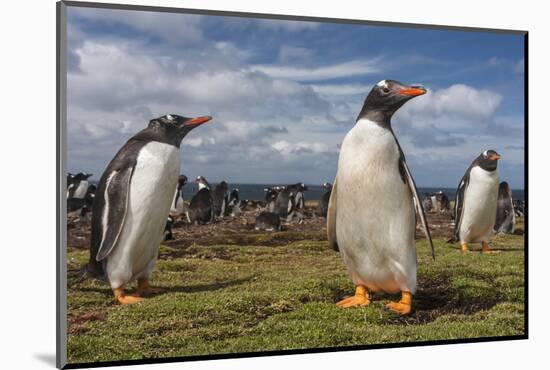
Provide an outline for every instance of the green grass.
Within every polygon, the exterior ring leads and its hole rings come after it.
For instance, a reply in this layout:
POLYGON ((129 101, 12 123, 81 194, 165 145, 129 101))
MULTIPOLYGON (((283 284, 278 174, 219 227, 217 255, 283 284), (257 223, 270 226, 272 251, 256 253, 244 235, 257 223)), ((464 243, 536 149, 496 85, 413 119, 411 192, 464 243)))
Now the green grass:
MULTIPOLYGON (((97 281, 87 281, 68 290, 69 318, 68 357, 70 363, 277 350, 312 348, 512 335, 522 335, 524 331, 524 244, 522 235, 496 236, 493 245, 502 252, 495 255, 485 255, 475 252, 463 254, 442 239, 435 240, 436 260, 432 262, 426 240, 418 240, 418 288, 413 300, 413 313, 408 317, 401 317, 384 310, 384 305, 399 296, 375 294, 372 304, 366 308, 338 309, 334 303, 354 291, 339 254, 326 248, 323 232, 306 234, 309 239, 277 244, 284 232, 270 235, 256 233, 257 241, 249 235, 245 246, 225 245, 206 246, 194 245, 181 249, 162 246, 159 261, 152 280, 153 284, 167 288, 167 292, 135 305, 123 306, 114 303, 110 289, 97 281)), ((87 258, 87 251, 69 247, 69 261, 83 264, 87 258)))

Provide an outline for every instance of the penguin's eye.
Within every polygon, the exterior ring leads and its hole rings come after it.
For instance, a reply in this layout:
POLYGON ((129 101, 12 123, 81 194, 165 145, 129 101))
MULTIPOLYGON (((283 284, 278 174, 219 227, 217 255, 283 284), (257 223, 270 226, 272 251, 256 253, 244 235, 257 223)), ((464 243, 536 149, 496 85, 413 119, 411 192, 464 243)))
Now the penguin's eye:
POLYGON ((387 87, 384 87, 383 86, 382 91, 384 94, 388 94, 390 91, 391 90, 387 87))

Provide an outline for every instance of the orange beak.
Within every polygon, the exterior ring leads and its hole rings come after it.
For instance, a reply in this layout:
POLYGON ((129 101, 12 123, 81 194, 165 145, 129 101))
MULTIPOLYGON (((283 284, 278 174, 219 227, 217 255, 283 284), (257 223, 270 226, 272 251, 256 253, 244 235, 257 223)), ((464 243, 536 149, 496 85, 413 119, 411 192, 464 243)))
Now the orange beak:
POLYGON ((492 155, 488 158, 491 160, 499 160, 501 158, 499 154, 495 154, 493 155, 492 155))
POLYGON ((184 125, 184 126, 197 125, 202 124, 211 120, 213 118, 210 116, 203 116, 195 118, 194 118, 185 122, 184 125))
POLYGON ((418 87, 410 87, 412 88, 407 88, 399 90, 399 94, 410 96, 417 96, 425 94, 427 92, 426 89, 418 87))

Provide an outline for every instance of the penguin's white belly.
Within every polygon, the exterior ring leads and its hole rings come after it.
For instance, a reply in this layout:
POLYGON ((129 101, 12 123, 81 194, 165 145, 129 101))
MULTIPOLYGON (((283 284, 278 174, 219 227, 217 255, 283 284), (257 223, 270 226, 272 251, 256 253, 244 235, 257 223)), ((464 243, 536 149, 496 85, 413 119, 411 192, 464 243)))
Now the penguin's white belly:
POLYGON ((469 183, 464 193, 464 199, 463 212, 460 223, 459 236, 461 242, 488 242, 490 238, 496 218, 499 178, 498 170, 492 171, 486 171, 481 168, 476 166, 471 170, 469 183))
POLYGON ((415 229, 415 215, 413 199, 408 185, 403 182, 399 170, 399 150, 391 131, 382 128, 373 123, 359 121, 344 139, 340 154, 337 177, 337 198, 336 229, 337 241, 344 261, 355 284, 364 284, 372 291, 382 291, 393 293, 404 290, 414 293, 416 286, 416 253, 414 237, 415 229))
POLYGON ((87 190, 89 186, 89 182, 86 180, 82 181, 80 181, 78 187, 75 191, 73 197, 74 198, 82 199, 85 198, 87 190))
POLYGON ((117 245, 107 259, 106 271, 112 287, 116 288, 136 278, 147 277, 156 262, 159 247, 173 198, 173 190, 178 178, 180 167, 180 160, 179 151, 175 146, 157 142, 150 142, 143 147, 138 155, 136 165, 130 183, 130 190, 126 218, 117 245))
POLYGON ((174 216, 178 216, 184 213, 184 202, 182 197, 178 197, 178 192, 176 188, 176 194, 175 192, 174 197, 172 200, 171 205, 170 214, 174 216))

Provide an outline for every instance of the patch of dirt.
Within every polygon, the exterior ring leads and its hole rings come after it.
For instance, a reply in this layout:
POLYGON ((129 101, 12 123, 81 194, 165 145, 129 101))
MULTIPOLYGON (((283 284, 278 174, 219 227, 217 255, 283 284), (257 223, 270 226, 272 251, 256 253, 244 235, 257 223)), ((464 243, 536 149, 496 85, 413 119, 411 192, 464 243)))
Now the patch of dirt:
MULTIPOLYGON (((193 256, 197 252, 189 248, 197 245, 204 246, 214 246, 225 245, 246 246, 250 245, 271 247, 284 246, 301 240, 326 241, 326 219, 314 216, 315 206, 310 205, 305 208, 303 222, 283 223, 283 230, 278 232, 259 232, 254 230, 255 217, 262 211, 258 208, 247 208, 240 216, 233 218, 227 217, 212 224, 204 225, 191 225, 182 219, 177 220, 173 227, 174 240, 166 241, 162 243, 178 251, 160 255, 174 258, 188 256, 193 256)), ((86 218, 73 217, 68 220, 68 245, 75 248, 88 249, 90 244, 91 226, 90 217, 86 218)), ((431 233, 433 238, 451 238, 454 226, 450 217, 450 213, 428 213, 427 217, 431 233)), ((230 258, 224 250, 218 250, 208 254, 201 255, 200 258, 213 259, 211 258, 225 259, 230 258)), ((417 224, 416 239, 424 239, 421 226, 417 224)))

